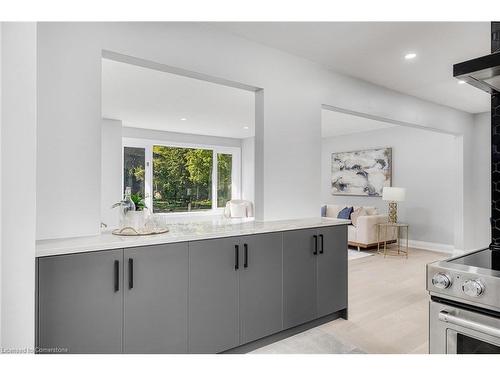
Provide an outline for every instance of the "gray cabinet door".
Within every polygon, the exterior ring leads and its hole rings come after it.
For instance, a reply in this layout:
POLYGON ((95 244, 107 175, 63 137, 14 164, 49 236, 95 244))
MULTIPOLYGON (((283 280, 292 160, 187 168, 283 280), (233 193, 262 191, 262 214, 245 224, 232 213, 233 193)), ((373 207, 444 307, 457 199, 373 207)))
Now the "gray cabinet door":
POLYGON ((318 317, 323 316, 347 308, 347 227, 345 225, 318 229, 319 239, 319 251, 317 259, 317 264, 318 268, 317 279, 318 317))
POLYGON ((240 270, 240 345, 274 333, 281 330, 282 326, 282 233, 277 233, 263 234, 240 237, 240 246, 242 253, 242 262, 243 266, 240 270))
POLYGON ((187 353, 188 276, 188 243, 178 243, 127 249, 124 250, 124 336, 123 349, 125 353, 187 353))
MULTIPOLYGON (((236 259, 236 245, 240 245, 237 237, 189 242, 189 317, 188 321, 189 329, 189 353, 217 353, 239 345, 239 325, 238 270, 235 269, 236 259)), ((239 267, 242 267, 241 249, 239 249, 239 267)))
POLYGON ((289 328, 303 323, 312 320, 316 317, 316 302, 317 293, 316 291, 317 273, 316 261, 317 255, 313 254, 315 246, 314 235, 317 235, 316 229, 305 229, 301 230, 288 231, 283 233, 283 287, 284 309, 284 329, 289 328))
POLYGON ((38 314, 39 344, 41 348, 58 348, 67 349, 69 353, 120 353, 122 349, 122 266, 123 250, 109 250, 97 252, 40 258, 38 262, 39 309, 38 314))

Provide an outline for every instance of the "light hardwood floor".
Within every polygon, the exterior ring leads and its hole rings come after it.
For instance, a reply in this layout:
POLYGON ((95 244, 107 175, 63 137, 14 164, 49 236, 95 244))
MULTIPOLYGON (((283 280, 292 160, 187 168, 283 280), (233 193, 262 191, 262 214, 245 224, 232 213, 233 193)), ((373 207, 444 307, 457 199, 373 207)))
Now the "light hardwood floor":
MULTIPOLYGON (((315 328, 302 334, 304 338, 315 338, 320 332, 341 341, 349 351, 353 346, 366 353, 428 353, 428 296, 425 286, 426 263, 447 258, 447 254, 414 249, 410 249, 410 255, 408 259, 401 257, 375 255, 349 261, 349 320, 338 319, 315 328)), ((257 350, 261 353, 274 353, 335 352, 328 348, 322 348, 322 344, 302 345, 299 336, 293 340, 285 340, 257 350)), ((329 342, 322 337, 322 342, 329 342)))

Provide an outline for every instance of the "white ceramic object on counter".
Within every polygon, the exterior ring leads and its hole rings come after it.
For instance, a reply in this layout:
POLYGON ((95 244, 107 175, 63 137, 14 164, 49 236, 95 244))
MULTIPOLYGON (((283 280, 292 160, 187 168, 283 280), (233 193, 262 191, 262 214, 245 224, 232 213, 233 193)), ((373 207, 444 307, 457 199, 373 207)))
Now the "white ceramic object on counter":
POLYGON ((122 225, 122 228, 130 227, 134 229, 138 232, 139 232, 144 228, 145 224, 146 211, 128 211, 125 215, 122 225))

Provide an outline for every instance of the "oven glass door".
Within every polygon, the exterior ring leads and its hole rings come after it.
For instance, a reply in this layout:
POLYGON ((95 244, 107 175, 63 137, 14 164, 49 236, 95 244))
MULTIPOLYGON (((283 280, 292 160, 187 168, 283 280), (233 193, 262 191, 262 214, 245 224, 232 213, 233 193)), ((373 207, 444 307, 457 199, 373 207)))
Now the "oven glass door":
POLYGON ((457 354, 500 354, 500 346, 498 346, 482 340, 458 333, 457 336, 457 354))
POLYGON ((478 332, 462 332, 458 332, 452 329, 447 329, 447 353, 452 354, 500 354, 500 343, 499 339, 492 336, 482 334, 478 332))

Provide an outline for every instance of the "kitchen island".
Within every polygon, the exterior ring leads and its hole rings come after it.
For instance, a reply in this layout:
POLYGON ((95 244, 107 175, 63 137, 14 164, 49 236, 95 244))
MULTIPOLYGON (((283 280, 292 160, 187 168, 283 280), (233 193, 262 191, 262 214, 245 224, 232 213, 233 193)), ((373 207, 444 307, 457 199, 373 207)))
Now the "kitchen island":
POLYGON ((217 353, 230 351, 243 352, 338 317, 347 317, 347 228, 348 220, 315 218, 268 222, 207 222, 171 224, 167 234, 139 237, 118 237, 106 232, 98 236, 42 241, 37 242, 37 347, 45 352, 96 353, 217 353))

